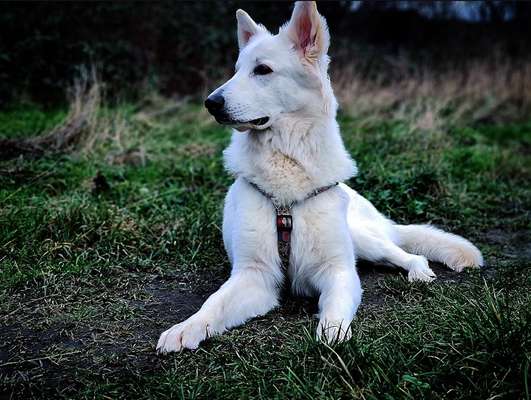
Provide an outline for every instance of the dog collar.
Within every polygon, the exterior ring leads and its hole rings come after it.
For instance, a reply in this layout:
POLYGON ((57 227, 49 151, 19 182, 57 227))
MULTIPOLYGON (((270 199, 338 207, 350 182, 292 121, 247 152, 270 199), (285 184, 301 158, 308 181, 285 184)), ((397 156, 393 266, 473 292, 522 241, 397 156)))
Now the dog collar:
POLYGON ((271 201, 276 211, 276 218, 277 236, 278 250, 281 263, 287 271, 289 264, 290 246, 291 232, 293 228, 293 222, 291 213, 291 209, 294 205, 299 204, 324 192, 338 185, 339 181, 327 186, 320 187, 309 193, 301 200, 296 200, 286 204, 280 204, 274 200, 274 196, 270 193, 264 190, 255 183, 247 179, 245 179, 249 184, 265 197, 271 201))

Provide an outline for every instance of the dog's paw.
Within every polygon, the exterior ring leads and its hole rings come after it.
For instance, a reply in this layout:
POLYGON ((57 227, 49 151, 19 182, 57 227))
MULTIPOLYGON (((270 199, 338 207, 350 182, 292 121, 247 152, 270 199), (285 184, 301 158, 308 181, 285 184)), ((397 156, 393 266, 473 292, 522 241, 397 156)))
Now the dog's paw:
POLYGON ((409 268, 408 277, 408 281, 412 282, 416 281, 429 282, 433 281, 436 277, 435 273, 432 270, 429 266, 428 262, 425 257, 419 256, 415 261, 409 268))
POLYGON ((184 349, 197 349, 200 343, 209 336, 209 328, 208 323, 199 319, 191 317, 183 322, 175 325, 161 334, 157 346, 157 352, 162 354, 172 352, 178 352, 184 349))
POLYGON ((343 320, 332 321, 324 319, 321 319, 318 325, 316 335, 317 340, 324 343, 331 344, 337 343, 349 340, 352 335, 352 331, 349 324, 343 320))

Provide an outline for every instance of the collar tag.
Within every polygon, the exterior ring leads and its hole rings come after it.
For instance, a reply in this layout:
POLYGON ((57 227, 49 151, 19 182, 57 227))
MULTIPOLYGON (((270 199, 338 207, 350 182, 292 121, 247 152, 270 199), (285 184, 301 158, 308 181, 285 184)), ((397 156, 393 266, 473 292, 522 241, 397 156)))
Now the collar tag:
POLYGON ((318 195, 338 185, 338 182, 330 185, 319 188, 308 194, 301 200, 295 200, 286 205, 278 204, 275 200, 274 196, 260 188, 257 184, 245 178, 244 178, 249 184, 265 197, 271 201, 276 212, 277 241, 278 245, 278 250, 281 264, 287 269, 289 265, 290 247, 291 234, 293 226, 291 213, 291 209, 293 206, 318 195))
POLYGON ((292 228, 292 216, 287 214, 278 214, 276 218, 277 232, 278 236, 278 240, 284 242, 289 242, 290 240, 292 228))

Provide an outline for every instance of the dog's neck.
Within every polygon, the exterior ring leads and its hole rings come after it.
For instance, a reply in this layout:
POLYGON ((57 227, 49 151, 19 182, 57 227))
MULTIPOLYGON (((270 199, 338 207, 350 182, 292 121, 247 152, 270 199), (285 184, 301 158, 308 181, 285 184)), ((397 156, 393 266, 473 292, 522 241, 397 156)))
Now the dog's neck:
POLYGON ((243 177, 253 182, 267 192, 272 194, 279 203, 288 203, 304 199, 306 195, 317 188, 348 179, 356 174, 356 165, 345 150, 335 118, 296 118, 285 116, 272 127, 263 131, 233 132, 231 143, 224 153, 225 165, 228 170, 237 177, 243 177))

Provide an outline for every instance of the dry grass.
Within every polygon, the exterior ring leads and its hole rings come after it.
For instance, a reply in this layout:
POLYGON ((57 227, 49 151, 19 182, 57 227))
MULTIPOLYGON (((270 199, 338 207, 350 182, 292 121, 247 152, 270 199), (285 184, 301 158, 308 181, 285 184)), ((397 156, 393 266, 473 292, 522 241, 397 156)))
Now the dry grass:
POLYGON ((34 157, 39 157, 47 154, 64 152, 73 153, 91 153, 101 148, 103 144, 111 143, 116 147, 123 150, 124 146, 122 139, 130 129, 125 113, 119 109, 110 111, 104 102, 104 86, 101 82, 95 69, 82 73, 81 77, 76 80, 68 91, 69 96, 68 112, 65 118, 57 125, 49 131, 41 135, 28 138, 0 139, 0 159, 9 159, 24 155, 34 157))
MULTIPOLYGON (((170 98, 163 96, 159 93, 151 91, 143 95, 141 101, 135 106, 134 120, 145 126, 149 129, 165 127, 172 121, 178 120, 184 123, 192 123, 197 124, 202 127, 214 125, 213 119, 204 107, 189 106, 194 104, 198 101, 192 101, 192 96, 182 96, 170 98)), ((194 96, 200 99, 206 98, 206 95, 194 96)), ((231 75, 227 75, 227 80, 230 76, 231 75)))
POLYGON ((123 139, 130 136, 131 127, 125 111, 119 107, 110 111, 105 101, 105 86, 100 80, 96 71, 92 68, 91 72, 82 74, 81 78, 75 81, 73 86, 70 90, 69 113, 64 122, 50 133, 51 137, 60 137, 59 148, 76 151, 83 153, 90 153, 98 150, 105 144, 110 144, 121 152, 129 151, 123 139), (83 121, 83 127, 79 130, 77 135, 64 137, 61 132, 68 131, 68 127, 77 121, 83 121))
POLYGON ((498 56, 489 61, 470 62, 463 68, 457 68, 443 72, 436 72, 430 67, 413 67, 407 61, 398 59, 390 61, 390 67, 397 78, 389 79, 388 75, 369 79, 359 72, 364 69, 354 64, 340 66, 332 73, 335 91, 344 112, 352 116, 370 118, 392 117, 398 119, 406 119, 412 123, 412 127, 424 130, 431 130, 440 128, 442 121, 456 123, 463 122, 467 123, 486 122, 498 123, 524 120, 531 113, 531 62, 511 63, 498 56))
POLYGON ((99 141, 102 132, 107 132, 108 128, 103 126, 102 121, 100 121, 99 115, 102 105, 102 93, 103 87, 99 80, 95 71, 85 75, 75 81, 73 86, 70 90, 69 109, 67 116, 63 122, 57 126, 49 133, 43 136, 34 139, 36 143, 49 146, 55 151, 77 149, 87 151, 94 148, 95 144, 99 141))

